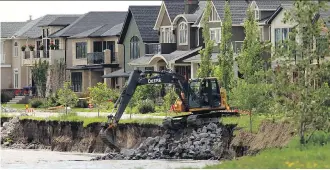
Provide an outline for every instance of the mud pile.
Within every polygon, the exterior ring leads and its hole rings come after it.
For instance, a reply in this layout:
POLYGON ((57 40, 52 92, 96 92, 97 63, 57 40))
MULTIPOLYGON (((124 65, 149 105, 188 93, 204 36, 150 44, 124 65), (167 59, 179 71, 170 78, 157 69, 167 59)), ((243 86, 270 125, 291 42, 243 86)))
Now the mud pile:
POLYGON ((105 156, 101 157, 97 157, 91 160, 123 159, 130 159, 134 160, 141 159, 189 159, 204 160, 213 159, 230 158, 234 155, 230 150, 229 146, 231 141, 233 127, 230 127, 219 124, 210 123, 210 124, 197 128, 191 128, 183 129, 179 131, 167 130, 164 135, 160 136, 153 137, 149 137, 143 142, 140 145, 137 149, 133 150, 124 150, 120 153, 110 153, 105 156))
POLYGON ((5 122, 2 124, 1 131, 1 140, 0 142, 6 146, 9 146, 11 144, 12 140, 10 140, 14 137, 11 135, 15 134, 13 133, 16 129, 18 125, 19 127, 19 117, 15 117, 11 119, 7 122, 5 122))

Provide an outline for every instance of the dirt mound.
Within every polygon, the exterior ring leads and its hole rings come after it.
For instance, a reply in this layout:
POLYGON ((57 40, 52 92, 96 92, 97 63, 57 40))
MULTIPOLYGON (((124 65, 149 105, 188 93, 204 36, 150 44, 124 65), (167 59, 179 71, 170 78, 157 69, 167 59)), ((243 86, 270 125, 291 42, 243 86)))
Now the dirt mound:
POLYGON ((248 154, 254 154, 258 152, 263 149, 270 148, 282 147, 286 146, 293 136, 294 136, 295 132, 292 124, 287 122, 282 122, 276 123, 269 121, 263 121, 260 126, 257 134, 250 133, 242 130, 234 137, 232 141, 231 146, 236 152, 237 153, 236 157, 241 156, 248 154))

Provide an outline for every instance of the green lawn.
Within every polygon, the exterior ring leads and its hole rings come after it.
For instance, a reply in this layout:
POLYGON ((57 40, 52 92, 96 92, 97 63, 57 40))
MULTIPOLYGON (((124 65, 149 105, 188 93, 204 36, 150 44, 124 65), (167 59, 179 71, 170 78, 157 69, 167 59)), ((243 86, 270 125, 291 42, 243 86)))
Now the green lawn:
MULTIPOLYGON (((64 121, 83 122, 83 126, 85 127, 90 124, 92 123, 99 122, 107 122, 107 117, 103 116, 97 117, 90 117, 78 116, 75 114, 70 114, 66 115, 58 116, 53 116, 46 118, 37 117, 29 116, 21 116, 20 119, 41 120, 45 120, 64 121)), ((163 119, 151 118, 146 118, 144 119, 124 119, 119 122, 121 124, 129 123, 148 124, 156 124, 160 125, 161 124, 163 119)))
MULTIPOLYGON (((7 107, 15 109, 25 109, 25 105, 27 104, 0 104, 4 107, 7 107)), ((29 107, 30 109, 30 106, 29 107)))
MULTIPOLYGON (((217 165, 208 166, 205 168, 212 169, 272 169, 276 169, 280 168, 285 169, 307 169, 326 168, 330 168, 330 144, 324 146, 316 145, 314 146, 310 145, 303 149, 299 147, 289 147, 282 149, 271 149, 265 150, 255 156, 245 156, 238 159, 237 160, 225 161, 217 165)), ((298 140, 292 141, 298 143, 298 140)))

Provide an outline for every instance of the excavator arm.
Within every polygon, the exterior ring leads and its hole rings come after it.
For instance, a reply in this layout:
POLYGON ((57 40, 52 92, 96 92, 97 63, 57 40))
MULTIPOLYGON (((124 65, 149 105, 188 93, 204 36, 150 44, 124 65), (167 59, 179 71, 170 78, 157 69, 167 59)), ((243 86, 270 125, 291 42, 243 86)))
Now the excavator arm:
POLYGON ((126 86, 121 93, 120 97, 119 97, 114 106, 114 110, 118 105, 118 108, 114 116, 109 114, 107 123, 100 132, 100 136, 104 143, 106 143, 109 147, 113 148, 118 151, 121 151, 115 144, 115 128, 119 122, 126 108, 134 94, 135 91, 138 86, 150 84, 173 84, 176 88, 176 92, 180 98, 183 103, 185 110, 188 110, 188 104, 183 102, 186 101, 182 97, 181 92, 186 96, 188 96, 189 87, 188 82, 185 77, 176 73, 169 71, 148 71, 134 70, 130 75, 126 86))

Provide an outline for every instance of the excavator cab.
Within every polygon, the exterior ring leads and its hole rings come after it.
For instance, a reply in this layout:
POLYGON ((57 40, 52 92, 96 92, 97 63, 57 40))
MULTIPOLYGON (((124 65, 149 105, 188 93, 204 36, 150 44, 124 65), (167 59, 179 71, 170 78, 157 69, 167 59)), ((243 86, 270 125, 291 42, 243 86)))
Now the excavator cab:
POLYGON ((188 101, 189 105, 189 110, 203 109, 204 110, 207 108, 216 108, 220 106, 221 97, 220 94, 220 90, 218 82, 216 78, 204 78, 202 79, 193 79, 189 81, 190 88, 192 93, 189 97, 188 101))

